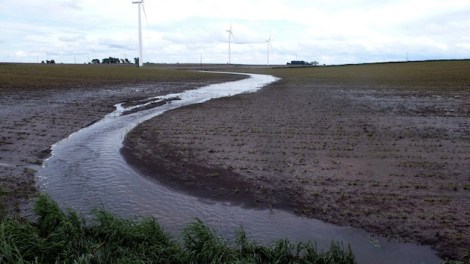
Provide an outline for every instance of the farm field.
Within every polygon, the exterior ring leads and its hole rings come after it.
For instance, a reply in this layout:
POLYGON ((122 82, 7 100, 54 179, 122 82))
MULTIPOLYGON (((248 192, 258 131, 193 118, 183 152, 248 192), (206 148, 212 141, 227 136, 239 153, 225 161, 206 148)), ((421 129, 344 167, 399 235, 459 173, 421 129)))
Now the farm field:
POLYGON ((470 241, 470 108, 470 61, 439 61, 301 68, 257 69, 239 69, 275 75, 283 79, 254 94, 246 94, 216 100, 171 111, 142 124, 128 135, 123 152, 130 163, 160 181, 180 190, 221 200, 239 202, 249 206, 264 208, 282 208, 300 214, 338 224, 359 227, 371 232, 430 245, 444 258, 459 259, 469 255, 470 241))
POLYGON ((58 65, 22 64, 0 64, 0 190, 10 212, 19 211, 36 192, 35 170, 50 153, 50 146, 74 132, 100 119, 114 110, 114 105, 118 103, 195 88, 211 83, 239 79, 239 76, 233 76, 180 71, 168 69, 144 68, 122 65, 58 65))

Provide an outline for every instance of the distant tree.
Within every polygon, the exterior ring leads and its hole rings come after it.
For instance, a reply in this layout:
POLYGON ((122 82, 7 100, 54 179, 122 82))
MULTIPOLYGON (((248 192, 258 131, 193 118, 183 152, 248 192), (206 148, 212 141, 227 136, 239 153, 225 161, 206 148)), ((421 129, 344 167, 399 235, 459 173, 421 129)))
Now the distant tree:
POLYGON ((297 61, 292 61, 289 63, 286 64, 288 65, 310 65, 310 63, 303 61, 295 60, 297 61))
POLYGON ((311 62, 311 65, 316 66, 320 65, 319 64, 319 62, 318 61, 315 61, 311 62))
POLYGON ((117 64, 121 63, 121 60, 119 58, 109 57, 107 58, 103 58, 102 60, 102 64, 117 64))
POLYGON ((139 65, 139 58, 135 57, 137 58, 134 58, 134 61, 136 65, 139 65))
POLYGON ((130 62, 129 59, 126 58, 125 61, 125 63, 130 64, 132 63, 130 62))
POLYGON ((100 60, 98 59, 93 59, 91 62, 94 64, 100 64, 100 60))

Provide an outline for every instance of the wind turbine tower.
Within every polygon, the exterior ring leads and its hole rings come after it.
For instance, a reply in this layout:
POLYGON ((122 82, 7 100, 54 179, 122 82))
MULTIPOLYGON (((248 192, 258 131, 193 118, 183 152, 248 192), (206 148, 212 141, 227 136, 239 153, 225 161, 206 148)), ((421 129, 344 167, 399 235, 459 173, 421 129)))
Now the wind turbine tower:
POLYGON ((272 48, 271 41, 271 33, 268 40, 266 40, 267 48, 267 65, 269 68, 270 62, 270 48, 272 48))
POLYGON ((228 64, 231 64, 231 37, 233 36, 232 29, 232 24, 230 24, 230 29, 226 30, 226 31, 228 34, 229 41, 228 44, 228 64))
POLYGON ((144 7, 143 0, 138 0, 140 1, 135 1, 131 3, 139 5, 138 6, 138 29, 139 47, 139 67, 141 67, 143 66, 142 47, 142 35, 141 16, 141 8, 143 11, 145 16, 146 16, 144 7))

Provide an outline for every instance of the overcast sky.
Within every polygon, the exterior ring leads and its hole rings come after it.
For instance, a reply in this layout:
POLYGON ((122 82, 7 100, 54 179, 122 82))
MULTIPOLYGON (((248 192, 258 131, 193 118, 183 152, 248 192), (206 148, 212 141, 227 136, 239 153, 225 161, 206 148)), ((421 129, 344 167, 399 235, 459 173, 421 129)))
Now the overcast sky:
MULTIPOLYGON (((159 63, 200 63, 228 63, 228 33, 231 23, 233 33, 231 63, 267 64, 267 40, 271 34, 270 63, 283 64, 292 60, 318 61, 322 64, 334 64, 390 61, 436 59, 457 59, 470 58, 470 0, 240 0, 235 1, 221 0, 173 0, 169 1, 145 0, 147 20, 143 17, 143 31, 144 61, 159 63)), ((115 57, 131 59, 138 56, 137 19, 137 6, 130 0, 0 0, 0 62, 35 62, 48 59, 66 63, 84 63, 94 58, 115 57)))

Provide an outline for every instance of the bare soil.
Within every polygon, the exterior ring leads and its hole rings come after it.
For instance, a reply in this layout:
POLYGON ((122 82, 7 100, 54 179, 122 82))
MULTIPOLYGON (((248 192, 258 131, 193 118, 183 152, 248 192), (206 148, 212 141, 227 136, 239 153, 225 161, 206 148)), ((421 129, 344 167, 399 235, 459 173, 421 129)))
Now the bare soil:
POLYGON ((129 162, 154 178, 176 189, 221 200, 235 201, 248 206, 284 208, 296 213, 337 224, 355 226, 371 232, 430 245, 444 258, 459 259, 470 252, 470 94, 467 87, 449 90, 420 88, 399 84, 377 86, 366 81, 356 84, 331 82, 323 80, 297 83, 282 80, 254 94, 247 94, 210 101, 206 103, 173 110, 144 123, 131 132, 126 139, 123 153, 129 162))
MULTIPOLYGON (((5 196, 9 213, 18 213, 36 193, 37 189, 35 177, 35 171, 50 154, 51 145, 65 138, 72 133, 95 122, 114 110, 114 105, 123 102, 130 104, 134 101, 146 98, 200 87, 210 83, 232 80, 241 78, 231 76, 214 78, 208 75, 194 80, 177 81, 173 80, 167 81, 165 76, 160 77, 161 81, 135 80, 118 84, 106 85, 106 75, 102 79, 81 81, 71 78, 75 81, 69 83, 65 75, 63 83, 54 81, 54 72, 48 72, 45 68, 45 73, 48 77, 41 81, 31 81, 31 86, 21 82, 21 77, 12 77, 8 83, 3 83, 0 88, 0 189, 5 196)), ((26 68, 43 69, 36 66, 6 65, 10 67, 15 67, 28 70, 24 74, 32 73, 26 68)), ((28 74, 26 78, 33 78, 28 74)))

